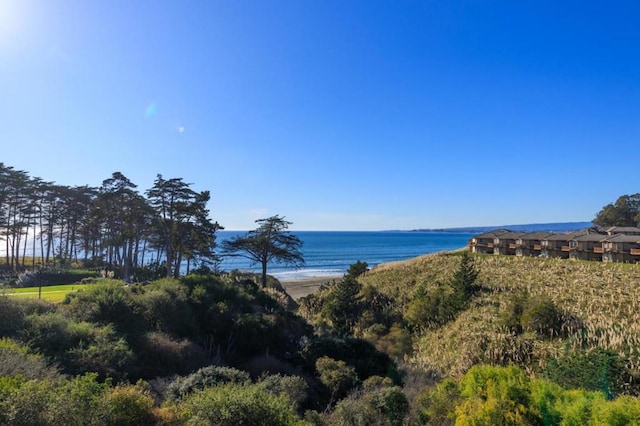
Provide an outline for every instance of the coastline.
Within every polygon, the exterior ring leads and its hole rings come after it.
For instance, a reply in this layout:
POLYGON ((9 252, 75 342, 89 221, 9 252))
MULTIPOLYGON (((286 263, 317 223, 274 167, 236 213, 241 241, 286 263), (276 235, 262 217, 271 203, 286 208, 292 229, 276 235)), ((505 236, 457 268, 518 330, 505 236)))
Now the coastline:
POLYGON ((303 297, 307 296, 314 293, 324 284, 330 283, 333 281, 338 281, 342 279, 342 275, 335 275, 333 276, 309 277, 310 278, 295 279, 281 280, 280 282, 287 293, 296 301, 303 297))

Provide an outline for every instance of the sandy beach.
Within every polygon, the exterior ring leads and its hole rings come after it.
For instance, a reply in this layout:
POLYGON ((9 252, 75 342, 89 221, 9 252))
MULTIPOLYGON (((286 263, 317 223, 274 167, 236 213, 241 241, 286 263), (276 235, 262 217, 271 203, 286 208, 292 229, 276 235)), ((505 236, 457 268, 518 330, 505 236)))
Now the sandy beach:
POLYGON ((316 292, 322 284, 329 283, 334 280, 338 281, 343 277, 340 275, 336 276, 313 277, 301 279, 280 281, 282 285, 289 295, 296 301, 303 297, 316 292))

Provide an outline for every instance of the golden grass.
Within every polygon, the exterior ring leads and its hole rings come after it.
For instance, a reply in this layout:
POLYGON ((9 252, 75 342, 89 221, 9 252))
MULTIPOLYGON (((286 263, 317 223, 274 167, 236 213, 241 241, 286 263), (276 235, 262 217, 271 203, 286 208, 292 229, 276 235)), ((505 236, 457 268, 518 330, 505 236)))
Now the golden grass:
MULTIPOLYGON (((414 355, 406 361, 441 375, 459 376, 475 363, 488 362, 497 364, 515 362, 524 365, 544 365, 549 358, 567 350, 597 347, 612 350, 628 359, 630 368, 640 371, 640 265, 533 258, 519 258, 511 256, 482 256, 474 256, 479 272, 479 281, 488 291, 476 300, 471 308, 445 327, 435 330, 420 332, 416 339, 414 355), (526 289, 531 296, 546 295, 565 313, 564 339, 554 338, 548 339, 533 335, 514 336, 504 330, 498 318, 512 294, 526 289)), ((403 310, 419 286, 427 289, 449 279, 459 264, 459 256, 444 254, 436 254, 377 267, 361 279, 361 283, 372 285, 396 300, 397 309, 403 310)))

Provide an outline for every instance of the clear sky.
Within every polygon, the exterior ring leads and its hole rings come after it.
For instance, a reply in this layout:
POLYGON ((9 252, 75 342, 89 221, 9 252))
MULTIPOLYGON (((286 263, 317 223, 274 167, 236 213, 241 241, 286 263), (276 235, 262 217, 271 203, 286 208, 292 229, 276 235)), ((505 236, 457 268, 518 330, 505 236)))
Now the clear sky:
POLYGON ((165 178, 182 177, 197 190, 211 190, 211 216, 228 229, 251 229, 256 218, 279 214, 294 222, 293 230, 375 230, 591 220, 598 210, 621 195, 640 192, 640 2, 443 0, 404 1, 306 0, 205 1, 169 0, 0 0, 0 162, 63 185, 97 185, 118 170, 145 191, 160 172, 165 178))

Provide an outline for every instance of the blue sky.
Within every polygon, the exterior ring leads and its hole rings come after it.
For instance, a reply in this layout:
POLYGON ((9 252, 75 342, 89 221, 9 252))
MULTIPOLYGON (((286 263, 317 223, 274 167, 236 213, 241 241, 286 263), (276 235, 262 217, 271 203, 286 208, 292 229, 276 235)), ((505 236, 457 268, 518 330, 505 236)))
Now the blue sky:
POLYGON ((374 230, 591 220, 601 207, 623 194, 639 192, 638 163, 640 145, 640 2, 441 0, 407 1, 239 1, 0 0, 0 161, 61 185, 98 185, 117 170, 146 190, 159 173, 193 182, 194 189, 212 191, 211 216, 228 229, 250 229, 257 218, 278 214, 286 216, 298 230, 374 230))

